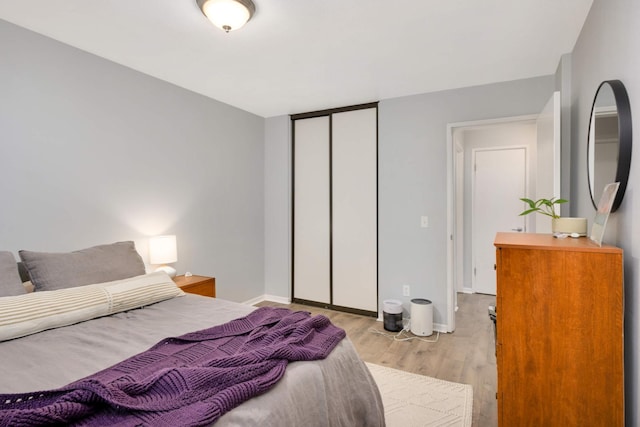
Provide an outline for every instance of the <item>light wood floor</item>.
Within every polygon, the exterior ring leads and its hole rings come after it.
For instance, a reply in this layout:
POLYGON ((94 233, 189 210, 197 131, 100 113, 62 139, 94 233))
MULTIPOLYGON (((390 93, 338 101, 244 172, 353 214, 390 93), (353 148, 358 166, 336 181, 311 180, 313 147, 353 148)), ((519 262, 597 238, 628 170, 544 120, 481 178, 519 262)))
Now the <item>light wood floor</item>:
MULTIPOLYGON (((487 314, 488 305, 495 303, 495 297, 478 294, 458 294, 459 309, 456 315, 456 332, 449 334, 441 334, 437 343, 429 343, 416 340, 401 342, 370 332, 370 328, 393 335, 383 329, 383 324, 372 318, 296 304, 284 305, 271 302, 261 302, 258 306, 284 306, 296 310, 304 310, 316 314, 324 314, 335 324, 344 329, 361 357, 364 361, 441 379, 472 385, 474 394, 473 411, 473 427, 488 427, 497 426, 496 377, 496 363, 494 349, 493 326, 487 314)), ((435 334, 425 339, 435 339, 435 334)))

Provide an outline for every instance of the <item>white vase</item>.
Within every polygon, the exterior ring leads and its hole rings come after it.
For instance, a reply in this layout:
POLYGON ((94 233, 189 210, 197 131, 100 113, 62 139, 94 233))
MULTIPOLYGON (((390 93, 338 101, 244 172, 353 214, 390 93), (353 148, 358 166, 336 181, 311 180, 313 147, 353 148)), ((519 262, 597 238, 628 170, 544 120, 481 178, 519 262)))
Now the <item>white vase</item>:
POLYGON ((567 233, 565 234, 577 233, 583 236, 587 235, 587 218, 565 217, 559 218, 552 218, 552 232, 555 233, 567 233))

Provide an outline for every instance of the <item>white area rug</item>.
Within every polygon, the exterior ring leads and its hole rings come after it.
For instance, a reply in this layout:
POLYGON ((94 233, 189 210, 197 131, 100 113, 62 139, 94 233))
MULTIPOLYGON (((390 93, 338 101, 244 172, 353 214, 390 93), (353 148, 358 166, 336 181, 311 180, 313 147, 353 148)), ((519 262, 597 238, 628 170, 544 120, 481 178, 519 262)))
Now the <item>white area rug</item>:
POLYGON ((384 406, 387 427, 447 426, 471 427, 472 419, 473 391, 471 385, 450 382, 368 363, 368 367, 374 378, 380 390, 384 406))

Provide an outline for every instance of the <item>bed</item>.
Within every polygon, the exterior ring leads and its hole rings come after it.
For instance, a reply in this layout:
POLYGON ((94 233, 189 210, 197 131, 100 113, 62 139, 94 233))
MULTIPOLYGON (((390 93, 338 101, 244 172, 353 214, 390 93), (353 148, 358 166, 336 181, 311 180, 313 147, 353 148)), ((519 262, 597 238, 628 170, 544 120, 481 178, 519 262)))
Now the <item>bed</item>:
MULTIPOLYGON (((27 393, 58 388, 95 373, 144 351, 165 338, 178 336, 250 315, 257 308, 218 299, 183 293, 177 288, 176 296, 162 296, 158 302, 142 304, 140 308, 131 308, 125 305, 123 310, 106 315, 93 305, 88 320, 78 321, 64 317, 59 323, 71 323, 9 339, 5 336, 0 344, 0 394, 27 393)), ((325 359, 289 363, 283 376, 270 390, 246 401, 220 417, 215 426, 384 426, 383 408, 378 389, 364 362, 360 359, 348 338, 341 339, 325 359)), ((35 293, 23 295, 8 295, 0 301, 19 298, 32 300, 34 296, 80 294, 122 288, 122 282, 158 280, 156 275, 134 275, 140 271, 135 269, 127 273, 132 278, 101 281, 93 284, 96 275, 81 279, 77 269, 102 268, 95 265, 104 265, 104 257, 81 257, 73 262, 62 257, 62 262, 73 266, 60 275, 58 265, 60 258, 45 256, 45 262, 41 262, 41 253, 34 254, 39 262, 34 263, 30 253, 21 253, 32 279, 36 278, 35 293), (53 289, 61 283, 73 282, 75 286, 53 289), (42 275, 56 279, 47 283, 36 276, 42 275), (90 279, 90 285, 75 285, 90 279), (101 287, 103 282, 118 284, 101 287)), ((32 331, 44 328, 39 320, 28 325, 32 331)), ((112 295, 108 297, 110 307, 117 303, 117 298, 112 295)), ((136 290, 144 299, 152 292, 136 290)), ((4 325, 0 329, 0 336, 5 331, 14 332, 4 325)), ((5 261, 5 269, 0 268, 0 274, 8 274, 5 261)), ((131 291, 127 290, 127 305, 131 291)), ((130 304, 140 305, 138 300, 130 304)), ((130 252, 132 243, 128 242, 130 252)))

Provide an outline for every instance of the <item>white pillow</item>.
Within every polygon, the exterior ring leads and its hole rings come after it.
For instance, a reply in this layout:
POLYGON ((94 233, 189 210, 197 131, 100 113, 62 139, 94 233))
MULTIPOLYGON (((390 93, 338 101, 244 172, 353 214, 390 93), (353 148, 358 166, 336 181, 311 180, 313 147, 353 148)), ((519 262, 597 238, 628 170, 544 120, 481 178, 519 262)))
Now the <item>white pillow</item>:
POLYGON ((50 291, 35 292, 23 295, 4 297, 0 298, 0 341, 21 337, 49 329, 65 326, 103 316, 144 306, 185 294, 165 272, 155 272, 150 274, 109 282, 50 291))

